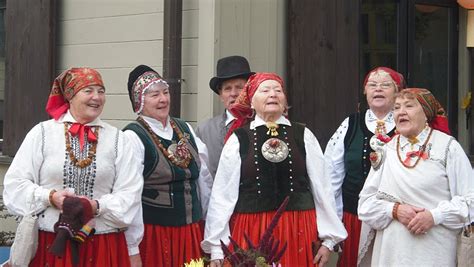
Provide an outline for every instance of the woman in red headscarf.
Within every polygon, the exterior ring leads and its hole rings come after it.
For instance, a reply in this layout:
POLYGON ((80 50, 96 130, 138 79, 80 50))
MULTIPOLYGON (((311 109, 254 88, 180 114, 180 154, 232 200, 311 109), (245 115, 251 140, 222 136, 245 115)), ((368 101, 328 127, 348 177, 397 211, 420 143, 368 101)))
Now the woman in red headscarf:
POLYGON ((278 75, 271 73, 258 73, 251 76, 236 102, 229 109, 237 118, 228 134, 226 143, 223 149, 213 187, 206 221, 205 238, 201 245, 204 251, 211 254, 211 266, 220 266, 224 256, 221 247, 220 240, 229 245, 229 235, 243 248, 247 248, 245 234, 256 244, 268 226, 279 205, 289 195, 289 203, 273 233, 276 239, 280 241, 280 249, 286 241, 288 246, 280 262, 284 266, 314 266, 313 262, 318 262, 322 267, 327 261, 331 250, 346 237, 347 233, 337 216, 330 183, 325 172, 323 156, 319 143, 311 131, 302 124, 289 121, 285 116, 288 110, 286 93, 282 79, 278 75), (322 247, 313 255, 312 246, 318 239, 322 241, 322 247))
MULTIPOLYGON (((470 163, 463 149, 455 139, 448 134, 447 122, 442 106, 427 89, 409 88, 403 90, 397 95, 394 107, 394 116, 398 134, 380 150, 381 164, 371 170, 360 195, 358 206, 358 216, 363 223, 360 247, 360 260, 362 265, 381 266, 456 266, 456 249, 457 237, 468 217, 469 206, 474 200, 474 181, 470 163), (370 231, 365 226, 370 226, 370 231), (373 250, 371 245, 373 240, 373 250)), ((470 213, 474 215, 474 205, 470 205, 470 213)))
POLYGON ((29 266, 130 266, 124 231, 139 210, 140 198, 143 184, 141 164, 128 164, 134 160, 132 150, 121 131, 99 119, 105 103, 105 88, 100 75, 96 70, 89 68, 73 68, 65 71, 55 79, 47 104, 46 110, 52 119, 38 124, 27 134, 5 176, 3 196, 5 205, 12 214, 22 216, 29 214, 38 215, 39 234, 38 249, 29 266), (87 238, 83 235, 92 234, 87 226, 80 231, 70 226, 82 220, 83 216, 66 218, 69 209, 63 212, 63 204, 65 197, 77 196, 89 200, 84 202, 84 212, 91 211, 96 216, 86 225, 96 227, 94 236, 87 238), (69 240, 59 248, 52 245, 60 229, 65 229, 70 233, 69 240), (78 254, 74 254, 79 243, 78 254), (58 223, 59 214, 63 216, 58 223))
POLYGON ((328 143, 325 152, 325 160, 329 169, 329 173, 335 193, 338 216, 342 219, 348 233, 348 237, 343 243, 343 249, 338 264, 340 266, 356 266, 357 260, 361 223, 357 216, 357 206, 359 193, 371 168, 371 154, 373 164, 377 164, 376 154, 372 152, 382 145, 394 134, 395 124, 393 113, 394 96, 404 85, 404 80, 401 74, 387 67, 377 67, 367 74, 363 84, 367 102, 369 108, 365 111, 352 114, 342 122, 328 143))

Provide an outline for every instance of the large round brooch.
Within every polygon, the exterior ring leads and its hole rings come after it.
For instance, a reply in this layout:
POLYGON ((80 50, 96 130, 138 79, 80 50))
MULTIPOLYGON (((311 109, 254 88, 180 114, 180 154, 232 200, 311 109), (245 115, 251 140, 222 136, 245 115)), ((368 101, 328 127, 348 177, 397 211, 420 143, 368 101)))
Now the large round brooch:
POLYGON ((263 157, 269 161, 274 163, 278 163, 283 161, 288 157, 289 151, 288 147, 285 142, 284 142, 277 138, 271 138, 264 142, 262 146, 261 150, 263 157))
POLYGON ((372 136, 369 143, 371 148, 375 151, 382 149, 383 146, 391 140, 391 138, 387 135, 382 135, 376 134, 372 136))
POLYGON ((372 150, 376 151, 378 150, 386 144, 382 142, 382 141, 377 138, 377 135, 373 135, 370 139, 370 143, 369 141, 370 146, 372 149, 372 150))
POLYGON ((184 142, 182 138, 177 144, 175 143, 171 144, 167 149, 168 152, 170 156, 169 157, 173 163, 177 164, 178 165, 182 165, 186 167, 188 166, 191 159, 191 154, 185 142, 184 142))

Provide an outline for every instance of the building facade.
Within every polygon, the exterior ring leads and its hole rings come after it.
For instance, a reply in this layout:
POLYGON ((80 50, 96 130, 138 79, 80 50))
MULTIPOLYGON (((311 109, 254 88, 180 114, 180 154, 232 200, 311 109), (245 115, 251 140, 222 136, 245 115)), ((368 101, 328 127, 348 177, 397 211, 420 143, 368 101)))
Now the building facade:
MULTIPOLYGON (((220 101, 208 86, 209 79, 214 75, 217 58, 233 55, 242 55, 248 58, 253 71, 276 72, 286 79, 289 96, 290 115, 293 120, 306 122, 319 139, 323 147, 340 122, 349 114, 356 111, 364 98, 361 87, 363 76, 368 70, 378 65, 385 65, 398 70, 405 75, 409 86, 426 87, 434 92, 448 110, 451 128, 468 154, 474 154, 473 121, 461 107, 461 101, 471 89, 471 56, 465 45, 467 26, 467 12, 453 0, 361 0, 357 1, 329 0, 182 0, 181 19, 181 77, 173 77, 180 80, 180 95, 171 102, 180 101, 179 116, 194 125, 223 111, 220 101)), ((0 118, 2 138, 2 155, 0 159, 0 182, 27 131, 38 122, 48 118, 44 109, 52 81, 62 71, 71 67, 86 66, 98 69, 103 76, 106 88, 107 101, 101 118, 120 128, 135 118, 129 102, 126 85, 129 72, 138 64, 146 64, 163 73, 165 15, 174 16, 165 12, 166 0, 1 0, 0 15, 5 23, 0 22, 0 118)))

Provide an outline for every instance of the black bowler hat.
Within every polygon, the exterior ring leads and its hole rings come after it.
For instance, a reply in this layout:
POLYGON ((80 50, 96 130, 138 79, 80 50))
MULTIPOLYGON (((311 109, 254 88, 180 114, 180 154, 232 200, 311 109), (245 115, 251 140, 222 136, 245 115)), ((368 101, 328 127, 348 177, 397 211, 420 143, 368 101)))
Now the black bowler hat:
POLYGON ((227 80, 238 78, 242 78, 247 79, 255 72, 251 72, 249 64, 246 58, 241 56, 228 56, 230 57, 225 57, 218 60, 217 65, 217 72, 216 77, 211 78, 209 85, 212 90, 217 94, 219 94, 219 88, 222 83, 227 80))

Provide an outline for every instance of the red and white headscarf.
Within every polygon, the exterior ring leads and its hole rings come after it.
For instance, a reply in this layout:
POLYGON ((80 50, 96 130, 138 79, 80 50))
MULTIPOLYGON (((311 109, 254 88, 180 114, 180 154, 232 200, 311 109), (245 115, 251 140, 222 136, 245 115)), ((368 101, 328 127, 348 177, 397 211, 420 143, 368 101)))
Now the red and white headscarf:
POLYGON ((242 126, 250 120, 254 116, 253 112, 251 108, 251 102, 254 95, 261 83, 267 80, 274 80, 278 82, 282 87, 286 95, 286 90, 284 90, 284 83, 282 78, 276 74, 272 73, 256 73, 250 76, 246 84, 238 97, 235 102, 230 106, 229 111, 237 118, 232 125, 226 135, 225 140, 226 142, 234 130, 242 126))
POLYGON ((56 120, 60 118, 62 114, 66 113, 69 108, 69 102, 77 92, 84 88, 91 86, 98 86, 105 88, 100 74, 95 69, 84 67, 80 68, 72 68, 65 71, 55 78, 48 100, 46 107, 46 110, 49 115, 56 120))

